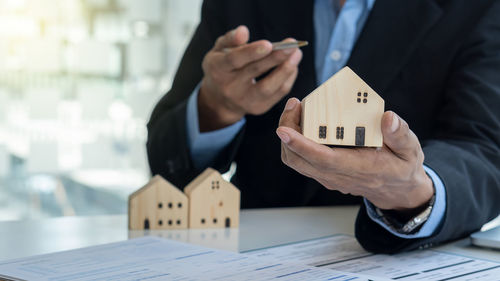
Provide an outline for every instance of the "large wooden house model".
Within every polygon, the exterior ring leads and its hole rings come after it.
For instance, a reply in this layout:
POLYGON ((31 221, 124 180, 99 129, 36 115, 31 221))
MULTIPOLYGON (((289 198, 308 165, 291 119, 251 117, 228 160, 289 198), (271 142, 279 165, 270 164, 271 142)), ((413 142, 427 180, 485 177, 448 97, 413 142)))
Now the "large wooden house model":
POLYGON ((190 183, 186 187, 184 191, 188 197, 189 201, 189 228, 211 228, 234 227, 238 227, 239 223, 240 197, 240 191, 233 185, 229 182, 225 181, 220 173, 214 169, 208 168, 190 183))
POLYGON ((352 146, 381 147, 383 144, 383 140, 381 128, 381 121, 384 110, 384 100, 366 83, 353 71, 348 67, 344 67, 324 83, 302 100, 302 113, 301 122, 302 134, 306 137, 319 143, 329 145, 352 146))
POLYGON ((129 229, 134 230, 145 230, 149 229, 153 230, 166 229, 184 229, 188 227, 188 199, 186 195, 173 185, 157 174, 149 183, 129 196, 128 216, 129 220, 129 229))

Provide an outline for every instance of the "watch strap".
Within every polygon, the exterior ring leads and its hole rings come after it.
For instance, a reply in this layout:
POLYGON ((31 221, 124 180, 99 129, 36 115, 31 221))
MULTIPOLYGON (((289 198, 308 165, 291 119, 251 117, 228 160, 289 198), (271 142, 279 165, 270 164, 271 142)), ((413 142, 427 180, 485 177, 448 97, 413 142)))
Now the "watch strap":
POLYGON ((387 211, 382 210, 377 207, 375 207, 377 214, 384 223, 392 230, 398 233, 405 234, 411 234, 417 232, 421 227, 429 218, 433 208, 435 201, 435 194, 434 194, 424 210, 409 220, 403 222, 399 219, 392 215, 387 211))

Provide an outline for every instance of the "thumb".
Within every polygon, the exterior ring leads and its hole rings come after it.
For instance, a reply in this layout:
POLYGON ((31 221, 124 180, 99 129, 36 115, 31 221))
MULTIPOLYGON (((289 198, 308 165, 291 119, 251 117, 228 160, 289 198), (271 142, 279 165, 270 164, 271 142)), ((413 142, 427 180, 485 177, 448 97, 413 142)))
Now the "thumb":
POLYGON ((410 129, 407 123, 400 117, 395 113, 391 111, 388 111, 383 114, 382 121, 382 126, 383 140, 385 145, 395 154, 402 159, 407 160, 414 158, 419 155, 422 151, 417 137, 410 129))
POLYGON ((221 51, 226 48, 229 48, 238 46, 247 43, 249 39, 249 31, 247 27, 243 25, 241 25, 236 28, 227 32, 225 35, 219 37, 216 42, 214 46, 214 50, 221 51))
MULTIPOLYGON (((288 127, 291 128, 300 133, 301 131, 300 123, 301 119, 301 105, 300 101, 296 98, 290 98, 287 102, 284 109, 279 121, 279 127, 288 127)), ((279 133, 279 128, 278 129, 277 133, 278 131, 279 133)))

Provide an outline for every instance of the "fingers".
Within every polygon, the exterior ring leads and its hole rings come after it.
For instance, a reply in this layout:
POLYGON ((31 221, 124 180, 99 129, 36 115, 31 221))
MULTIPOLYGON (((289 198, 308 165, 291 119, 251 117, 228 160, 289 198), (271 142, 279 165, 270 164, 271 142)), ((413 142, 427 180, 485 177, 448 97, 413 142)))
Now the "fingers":
POLYGON ((286 147, 314 166, 318 169, 326 167, 332 167, 335 165, 330 165, 330 162, 334 162, 337 158, 332 149, 326 146, 317 143, 313 141, 308 139, 294 129, 288 127, 280 126, 277 130, 278 135, 286 147))
POLYGON ((392 111, 384 112, 382 119, 382 129, 384 144, 395 154, 399 157, 405 160, 421 158, 423 162, 423 153, 417 137, 410 129, 408 125, 405 121, 392 111))
POLYGON ((232 48, 217 52, 212 53, 213 60, 212 61, 213 67, 219 70, 232 71, 240 69, 248 64, 252 62, 257 61, 269 55, 272 51, 272 45, 269 41, 265 40, 258 41, 232 48))
POLYGON ((250 63, 261 59, 269 55, 272 51, 272 45, 269 41, 265 40, 260 40, 248 44, 231 49, 226 51, 225 62, 229 68, 233 69, 239 69, 245 66, 250 63))
POLYGON ((288 144, 291 140, 288 130, 296 132, 300 132, 300 126, 301 110, 300 101, 296 98, 290 98, 288 101, 280 118, 279 127, 276 132, 279 137, 282 141, 282 147, 281 154, 283 163, 300 173, 308 177, 314 177, 318 173, 318 169, 306 159, 289 148, 288 144))
POLYGON ((227 32, 225 35, 221 36, 217 39, 213 49, 217 51, 221 51, 225 48, 230 48, 238 46, 247 43, 249 39, 249 31, 247 27, 243 25, 241 25, 234 29, 227 32))
POLYGON ((247 44, 249 37, 249 29, 245 26, 240 26, 235 29, 228 32, 224 35, 218 38, 211 52, 209 52, 211 59, 211 64, 213 68, 221 69, 228 71, 239 69, 249 63, 260 59, 272 52, 272 44, 266 40, 261 40, 247 44))
POLYGON ((370 148, 339 148, 332 149, 324 145, 315 142, 307 138, 302 135, 300 126, 302 109, 299 100, 295 98, 290 98, 287 103, 279 121, 279 127, 276 132, 286 147, 319 169, 327 167, 331 171, 353 171, 357 169, 369 169, 373 164, 383 160, 382 156, 389 152, 391 156, 393 154, 388 148, 384 148, 378 151, 370 148))
POLYGON ((240 70, 242 75, 241 75, 243 80, 248 81, 252 79, 256 78, 262 75, 271 69, 281 64, 290 58, 291 53, 287 51, 295 51, 292 49, 287 49, 280 51, 275 51, 270 54, 262 59, 254 62, 250 63, 240 70))
MULTIPOLYGON (((289 58, 291 54, 295 52, 298 48, 292 48, 276 51, 274 51, 266 57, 258 61, 252 63, 246 66, 242 71, 246 79, 252 79, 260 76, 274 67, 278 66, 289 58)), ((285 42, 295 42, 296 40, 292 38, 288 38, 282 41, 285 42)))
MULTIPOLYGON (((300 50, 296 49, 290 56, 288 60, 283 63, 277 68, 264 78, 257 83, 257 87, 261 93, 269 95, 273 94, 279 91, 283 84, 288 80, 290 76, 294 75, 297 70, 298 65, 302 58, 302 53, 300 50)), ((281 92, 282 96, 286 95, 289 92, 281 92)))
POLYGON ((280 118, 279 126, 276 132, 286 147, 304 159, 312 164, 322 166, 334 158, 333 150, 326 146, 317 143, 303 136, 300 132, 301 108, 299 100, 295 98, 288 99, 288 101, 280 118))
POLYGON ((288 60, 263 79, 257 82, 250 76, 243 77, 239 76, 235 78, 235 84, 241 85, 239 88, 247 86, 247 91, 240 92, 239 99, 240 100, 245 102, 248 114, 259 115, 266 112, 286 95, 289 93, 294 84, 298 74, 298 70, 297 65, 291 66, 283 66, 285 65, 289 65, 289 61, 298 60, 294 63, 297 64, 301 57, 300 51, 292 54, 288 60))

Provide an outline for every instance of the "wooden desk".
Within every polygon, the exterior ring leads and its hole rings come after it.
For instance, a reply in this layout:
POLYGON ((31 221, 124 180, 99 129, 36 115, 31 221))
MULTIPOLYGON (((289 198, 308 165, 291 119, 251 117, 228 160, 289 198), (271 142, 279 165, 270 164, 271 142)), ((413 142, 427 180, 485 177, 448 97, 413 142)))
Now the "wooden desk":
MULTIPOLYGON (((26 221, 0 222, 0 260, 54 252, 119 241, 145 235, 155 235, 195 244, 233 251, 243 251, 309 239, 340 233, 354 235, 354 222, 358 207, 340 207, 294 208, 242 210, 240 229, 194 230, 156 231, 128 231, 126 216, 65 217, 49 219, 26 221)), ((500 251, 496 251, 478 248, 470 245, 469 239, 465 239, 436 248, 443 251, 456 253, 472 257, 500 261, 500 251)))

